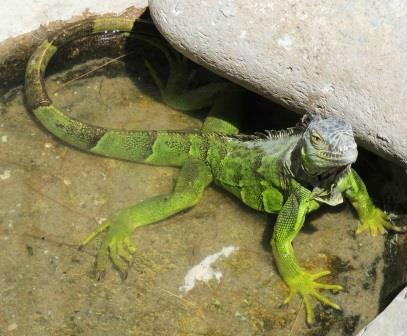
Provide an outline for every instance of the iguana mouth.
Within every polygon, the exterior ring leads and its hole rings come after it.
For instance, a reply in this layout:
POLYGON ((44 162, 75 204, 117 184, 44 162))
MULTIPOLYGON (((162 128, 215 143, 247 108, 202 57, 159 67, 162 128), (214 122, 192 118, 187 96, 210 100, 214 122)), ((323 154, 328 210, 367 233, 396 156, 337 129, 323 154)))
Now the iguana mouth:
POLYGON ((358 153, 356 149, 355 151, 349 152, 345 154, 343 153, 326 152, 318 153, 317 156, 325 161, 334 168, 338 168, 346 166, 355 162, 357 158, 358 153))
POLYGON ((343 157, 343 153, 341 152, 324 151, 321 151, 319 155, 325 158, 341 159, 343 157))
POLYGON ((319 151, 318 156, 321 158, 339 162, 350 161, 353 163, 356 159, 357 155, 357 151, 355 148, 355 150, 344 152, 319 151))

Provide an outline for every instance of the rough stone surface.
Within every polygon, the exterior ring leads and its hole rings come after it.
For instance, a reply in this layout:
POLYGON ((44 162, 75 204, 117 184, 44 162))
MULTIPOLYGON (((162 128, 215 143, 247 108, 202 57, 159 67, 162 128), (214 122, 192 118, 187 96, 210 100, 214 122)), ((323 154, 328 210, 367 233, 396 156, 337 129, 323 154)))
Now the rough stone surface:
POLYGON ((392 302, 380 315, 367 326, 361 330, 357 336, 374 336, 385 335, 402 336, 406 335, 407 325, 407 287, 404 288, 392 302))
POLYGON ((337 115, 350 121, 360 144, 380 155, 407 166, 407 128, 406 115, 407 97, 406 93, 407 81, 407 2, 402 0, 390 0, 385 2, 364 0, 348 1, 276 1, 215 0, 195 1, 150 0, 149 4, 152 17, 162 34, 182 53, 206 67, 299 113, 309 112, 324 115, 337 115))

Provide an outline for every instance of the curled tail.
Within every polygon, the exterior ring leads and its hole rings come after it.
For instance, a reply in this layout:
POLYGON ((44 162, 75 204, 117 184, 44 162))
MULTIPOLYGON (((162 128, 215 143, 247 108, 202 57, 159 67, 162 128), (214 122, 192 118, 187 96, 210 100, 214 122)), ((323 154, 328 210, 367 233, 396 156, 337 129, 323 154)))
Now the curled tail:
POLYGON ((25 93, 28 106, 45 128, 58 138, 75 147, 83 150, 110 157, 145 163, 181 166, 190 153, 194 143, 198 142, 201 146, 204 140, 200 133, 190 134, 173 131, 132 131, 118 130, 95 126, 70 117, 53 104, 46 91, 44 80, 45 71, 50 60, 60 46, 73 40, 94 34, 103 33, 131 33, 137 18, 105 17, 86 19, 73 24, 62 30, 51 38, 44 41, 37 49, 31 57, 27 65, 25 77, 25 93))

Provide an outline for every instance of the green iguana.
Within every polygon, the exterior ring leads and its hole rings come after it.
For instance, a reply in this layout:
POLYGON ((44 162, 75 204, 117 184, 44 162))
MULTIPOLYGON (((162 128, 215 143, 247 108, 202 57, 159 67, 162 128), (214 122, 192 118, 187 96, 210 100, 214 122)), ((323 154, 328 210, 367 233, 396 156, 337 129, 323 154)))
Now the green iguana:
POLYGON ((93 34, 112 32, 131 33, 135 22, 132 18, 104 17, 87 19, 66 28, 41 44, 32 56, 27 66, 25 84, 27 102, 36 117, 52 134, 76 148, 108 157, 150 164, 181 167, 173 192, 147 199, 133 206, 119 211, 107 220, 84 241, 83 246, 104 230, 108 230, 98 252, 96 266, 98 277, 103 275, 108 256, 125 279, 135 248, 131 241, 131 235, 136 228, 159 221, 197 204, 206 188, 213 183, 229 191, 251 208, 268 213, 278 213, 271 244, 274 258, 280 274, 290 290, 286 303, 298 292, 304 300, 308 324, 315 320, 310 298, 314 298, 336 309, 340 309, 338 305, 320 293, 320 289, 341 290, 341 286, 316 282, 319 278, 328 275, 329 271, 312 274, 299 267, 291 243, 302 227, 306 215, 319 208, 321 203, 335 205, 343 202, 342 194, 349 200, 358 213, 361 223, 356 232, 370 231, 372 236, 389 229, 400 232, 406 230, 392 224, 389 217, 372 203, 362 180, 350 166, 357 159, 357 148, 351 127, 346 121, 334 118, 305 118, 295 127, 279 131, 270 131, 263 136, 239 136, 237 124, 222 119, 229 111, 235 116, 239 111, 239 90, 230 84, 212 83, 189 92, 184 91, 188 83, 188 72, 182 59, 167 48, 149 36, 139 34, 135 37, 160 49, 165 55, 170 65, 169 79, 164 85, 151 65, 146 64, 166 103, 181 110, 193 110, 207 106, 213 106, 200 131, 125 131, 94 126, 69 117, 54 105, 46 92, 43 78, 49 60, 61 45, 75 39, 93 34))

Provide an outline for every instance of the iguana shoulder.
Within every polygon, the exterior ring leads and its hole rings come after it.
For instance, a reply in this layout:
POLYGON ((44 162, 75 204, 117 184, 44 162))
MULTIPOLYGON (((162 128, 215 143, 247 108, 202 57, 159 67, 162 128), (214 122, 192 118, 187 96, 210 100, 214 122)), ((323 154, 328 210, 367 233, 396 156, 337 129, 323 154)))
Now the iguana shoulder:
POLYGON ((213 143, 208 153, 208 161, 213 172, 214 183, 231 192, 249 206, 257 210, 273 213, 277 212, 281 209, 287 189, 287 179, 291 178, 289 168, 291 158, 301 136, 302 128, 296 127, 285 130, 269 132, 264 135, 223 137, 222 141, 228 145, 220 148, 218 143, 213 143))

